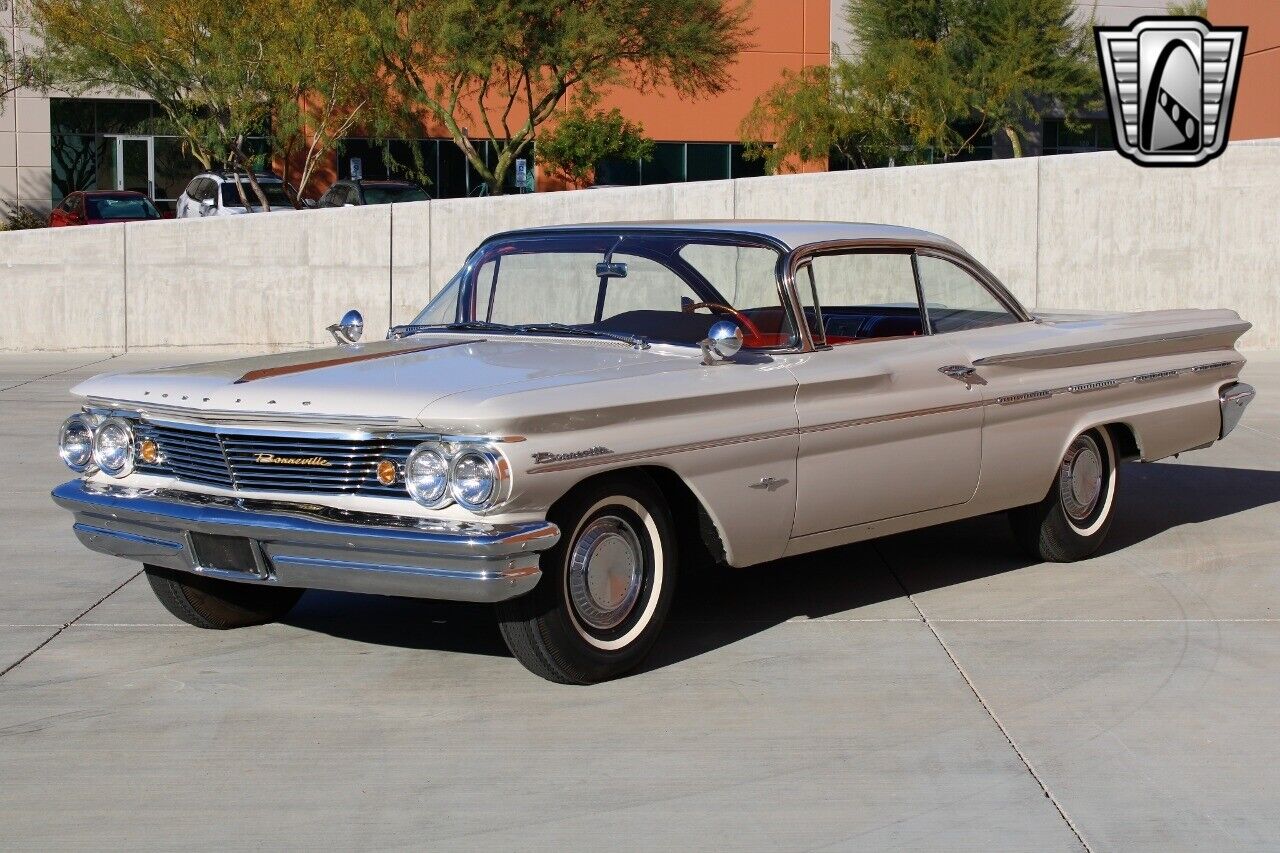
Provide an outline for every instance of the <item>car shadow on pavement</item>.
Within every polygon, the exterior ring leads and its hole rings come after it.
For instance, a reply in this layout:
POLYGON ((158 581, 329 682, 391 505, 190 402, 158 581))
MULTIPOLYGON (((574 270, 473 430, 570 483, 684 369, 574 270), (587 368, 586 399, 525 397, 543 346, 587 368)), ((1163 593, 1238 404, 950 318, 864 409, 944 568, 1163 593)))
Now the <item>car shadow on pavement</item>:
MULTIPOLYGON (((1024 554, 1012 538, 1004 513, 997 513, 744 569, 698 567, 682 576, 682 589, 668 625, 642 670, 656 669, 692 658, 794 619, 847 618, 851 620, 911 616, 915 609, 877 612, 875 605, 910 594, 917 594, 1038 565, 1038 561, 1024 554)), ((1125 549, 1179 526, 1206 522, 1280 502, 1280 471, 1162 463, 1134 464, 1122 468, 1116 516, 1101 555, 1125 549)))
MULTIPOLYGON (((844 613, 850 619, 912 618, 913 609, 876 607, 902 597, 1036 565, 1014 543, 1003 514, 994 514, 742 569, 696 565, 684 567, 670 620, 640 672, 657 669, 718 649, 793 619, 831 618, 844 613)), ((1158 463, 1127 465, 1122 469, 1116 518, 1102 553, 1120 551, 1181 525, 1201 523, 1280 502, 1280 471, 1158 463)), ((287 624, 358 642, 407 648, 497 656, 508 656, 488 606, 319 591, 309 591, 286 620, 287 624)))

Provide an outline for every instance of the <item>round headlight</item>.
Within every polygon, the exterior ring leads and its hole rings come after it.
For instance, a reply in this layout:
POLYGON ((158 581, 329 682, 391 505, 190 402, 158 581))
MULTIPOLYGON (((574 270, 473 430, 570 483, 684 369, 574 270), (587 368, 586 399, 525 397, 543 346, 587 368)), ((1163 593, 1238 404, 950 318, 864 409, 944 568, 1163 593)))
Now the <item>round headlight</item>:
POLYGON ((414 500, 425 506, 435 508, 448 500, 449 464, 442 448, 438 445, 431 443, 424 443, 416 447, 411 453, 405 465, 404 474, 406 488, 414 500))
POLYGON ((106 420, 98 426, 94 434, 93 447, 93 460, 103 472, 113 477, 124 477, 132 471, 134 463, 134 444, 133 431, 127 420, 114 417, 106 420))
POLYGON ((82 472, 89 468, 93 460, 94 428, 94 419, 88 414, 76 414, 67 418, 62 425, 59 435, 59 455, 66 465, 74 471, 82 472))
POLYGON ((504 466, 501 458, 489 451, 474 449, 461 451, 453 460, 450 472, 450 491, 455 501, 464 508, 474 511, 488 509, 497 503, 503 479, 504 466))

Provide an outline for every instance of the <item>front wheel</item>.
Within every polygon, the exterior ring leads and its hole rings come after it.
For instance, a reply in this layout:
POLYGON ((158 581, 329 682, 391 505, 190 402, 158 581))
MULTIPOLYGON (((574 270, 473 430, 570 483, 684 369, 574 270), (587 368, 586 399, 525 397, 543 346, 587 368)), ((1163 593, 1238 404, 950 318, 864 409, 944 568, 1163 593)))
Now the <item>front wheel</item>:
POLYGON ((150 565, 145 565, 145 572, 150 585, 160 602, 170 614, 195 627, 221 630, 270 623, 283 618, 295 605, 303 593, 303 589, 234 582, 150 565))
POLYGON ((659 490, 645 478, 608 477, 587 485, 561 502, 551 517, 561 528, 562 539, 541 557, 542 579, 531 593, 498 605, 499 628, 512 654, 530 671, 556 683, 589 684, 614 678, 634 668, 650 650, 670 608, 676 576, 676 540, 670 512, 659 490))
POLYGON ((1038 503, 1010 510, 1009 519, 1016 539, 1031 556, 1050 562, 1070 562, 1090 557, 1100 548, 1113 520, 1115 495, 1118 481, 1118 462, 1114 445, 1106 428, 1089 430, 1077 436, 1068 447, 1046 497, 1038 503))

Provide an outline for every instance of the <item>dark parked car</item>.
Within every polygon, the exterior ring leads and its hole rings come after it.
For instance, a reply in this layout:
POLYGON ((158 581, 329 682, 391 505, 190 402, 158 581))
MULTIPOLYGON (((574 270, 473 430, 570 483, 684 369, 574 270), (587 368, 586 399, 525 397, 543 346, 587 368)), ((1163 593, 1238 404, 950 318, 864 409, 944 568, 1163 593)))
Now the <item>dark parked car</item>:
POLYGON ((417 183, 399 180, 341 180, 334 183, 320 199, 317 206, 322 208, 411 202, 429 200, 429 194, 417 183))
POLYGON ((161 219, 161 214, 144 194, 133 191, 78 191, 70 194, 50 213, 49 227, 59 227, 161 219))

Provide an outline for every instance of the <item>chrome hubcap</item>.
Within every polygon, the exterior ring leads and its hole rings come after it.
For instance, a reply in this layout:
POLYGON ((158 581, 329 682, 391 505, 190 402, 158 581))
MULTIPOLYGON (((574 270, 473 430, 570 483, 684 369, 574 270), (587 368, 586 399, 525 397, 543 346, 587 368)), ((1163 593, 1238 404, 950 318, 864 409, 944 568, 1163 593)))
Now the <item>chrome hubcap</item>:
POLYGON ((1076 438, 1067 452, 1060 469, 1058 480, 1061 501, 1067 515, 1075 521, 1085 521, 1095 509, 1101 496, 1104 478, 1103 454, 1092 436, 1083 435, 1076 438))
POLYGON ((643 575, 643 550, 639 538, 629 523, 615 516, 607 515, 595 519, 582 531, 571 552, 568 573, 568 588, 570 599, 579 618, 587 625, 598 630, 609 630, 622 623, 631 611, 639 597, 643 575))

